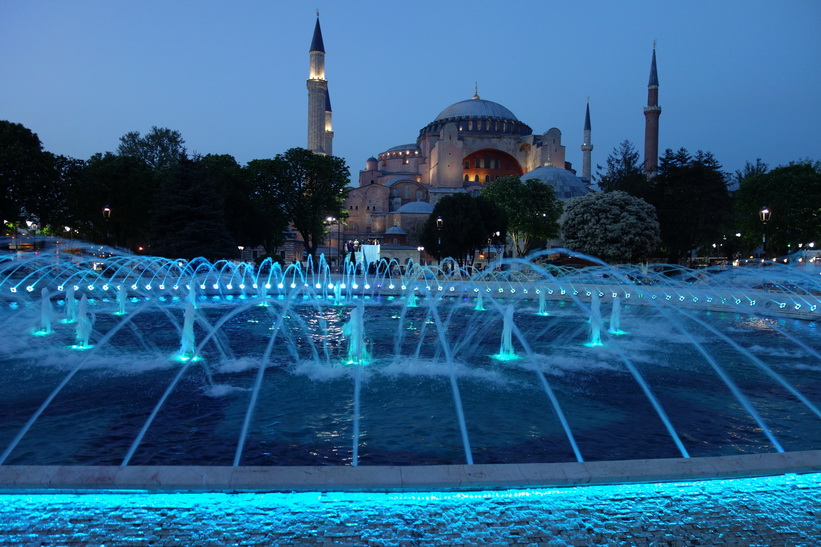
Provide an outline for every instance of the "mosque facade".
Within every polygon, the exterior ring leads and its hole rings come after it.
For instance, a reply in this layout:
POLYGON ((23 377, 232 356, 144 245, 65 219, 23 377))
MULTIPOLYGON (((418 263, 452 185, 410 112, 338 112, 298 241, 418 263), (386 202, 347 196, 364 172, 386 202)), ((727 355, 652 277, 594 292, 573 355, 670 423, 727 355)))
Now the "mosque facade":
MULTIPOLYGON (((350 215, 345 223, 331 227, 332 248, 340 250, 355 241, 382 245, 382 256, 419 259, 418 235, 438 200, 445 195, 463 193, 478 195, 483 185, 497 178, 512 175, 530 179, 535 178, 553 186, 559 200, 567 200, 597 190, 591 182, 591 155, 592 149, 589 103, 586 108, 582 144, 583 174, 579 177, 566 160, 561 131, 555 127, 538 134, 504 105, 480 97, 477 88, 472 98, 459 101, 445 108, 428 124, 420 129, 415 142, 391 147, 368 159, 344 205, 350 215)), ((328 87, 324 75, 324 47, 318 17, 310 51, 310 69, 308 83, 308 148, 317 153, 330 154, 333 135, 328 87)), ((651 83, 656 100, 658 84, 655 74, 655 53, 654 49, 651 73, 651 83)), ((657 116, 651 125, 658 130, 657 116)), ((650 115, 656 114, 657 101, 650 115)))

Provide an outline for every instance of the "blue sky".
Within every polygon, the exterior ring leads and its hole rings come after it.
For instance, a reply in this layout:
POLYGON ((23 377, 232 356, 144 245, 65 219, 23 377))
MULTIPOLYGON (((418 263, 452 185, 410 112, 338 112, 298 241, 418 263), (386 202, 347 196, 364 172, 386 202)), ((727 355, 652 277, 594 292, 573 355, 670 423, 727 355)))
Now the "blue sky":
POLYGON ((590 96, 594 164, 604 164, 607 155, 625 138, 642 150, 647 81, 653 40, 657 40, 661 114, 660 148, 712 151, 728 172, 760 157, 772 166, 806 158, 819 159, 821 116, 821 1, 556 2, 552 0, 500 2, 480 1, 351 2, 331 1, 222 1, 0 0, 0 118, 21 123, 37 133, 48 151, 84 159, 97 152, 115 151, 120 136, 133 129, 145 133, 153 124, 181 131, 191 152, 232 154, 242 163, 306 145, 308 53, 317 7, 320 11, 326 53, 326 72, 334 110, 335 154, 346 159, 355 178, 367 158, 395 145, 414 142, 420 130, 448 105, 471 97, 477 81, 480 97, 503 104, 539 134, 555 126, 562 131, 568 159, 580 171, 585 101, 590 96))

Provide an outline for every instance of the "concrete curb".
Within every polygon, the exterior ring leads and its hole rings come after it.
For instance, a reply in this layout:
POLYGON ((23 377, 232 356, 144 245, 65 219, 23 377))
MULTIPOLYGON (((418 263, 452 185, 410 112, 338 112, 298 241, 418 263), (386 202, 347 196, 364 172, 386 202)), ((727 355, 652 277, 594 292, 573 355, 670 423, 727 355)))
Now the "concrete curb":
POLYGON ((629 483, 688 481, 821 472, 821 450, 683 459, 630 460, 576 463, 412 466, 316 466, 270 467, 184 466, 0 466, 0 491, 87 490, 212 491, 407 491, 496 489, 629 483))

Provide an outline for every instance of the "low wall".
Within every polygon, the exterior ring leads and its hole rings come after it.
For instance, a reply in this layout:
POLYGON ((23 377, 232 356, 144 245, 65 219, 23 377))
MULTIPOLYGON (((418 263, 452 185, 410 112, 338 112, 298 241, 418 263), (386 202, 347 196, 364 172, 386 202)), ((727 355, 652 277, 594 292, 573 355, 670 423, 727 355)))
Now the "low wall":
POLYGON ((0 490, 125 490, 132 489, 166 491, 396 491, 465 490, 680 481, 821 472, 821 450, 716 457, 535 464, 401 466, 298 466, 264 467, 187 466, 0 466, 0 490))

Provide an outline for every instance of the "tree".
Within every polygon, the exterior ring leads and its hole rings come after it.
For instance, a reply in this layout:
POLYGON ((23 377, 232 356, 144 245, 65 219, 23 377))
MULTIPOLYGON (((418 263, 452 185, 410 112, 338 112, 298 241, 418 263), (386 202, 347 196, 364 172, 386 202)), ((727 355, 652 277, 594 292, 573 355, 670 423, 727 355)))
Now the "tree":
POLYGON ((721 171, 721 166, 712 154, 699 151, 693 157, 683 148, 674 152, 668 148, 661 159, 658 175, 651 179, 646 200, 655 207, 660 225, 662 244, 671 262, 677 263, 693 250, 720 241, 730 230, 732 203, 728 188, 726 174, 721 171))
POLYGON ((282 188, 283 211, 286 217, 303 239, 305 249, 308 256, 317 257, 317 251, 328 232, 326 218, 330 216, 339 219, 347 218, 347 214, 343 207, 350 180, 350 172, 343 159, 332 156, 319 155, 303 148, 292 148, 274 158, 276 165, 273 170, 276 180, 271 182, 278 190, 282 188))
POLYGON ((602 166, 597 166, 597 176, 599 180, 599 186, 604 192, 617 191, 622 191, 637 197, 647 196, 648 183, 643 171, 643 165, 640 161, 638 152, 629 140, 625 140, 611 152, 606 161, 606 170, 602 174, 602 166))
POLYGON ((149 237, 151 212, 157 198, 160 181, 160 176, 141 160, 131 156, 121 156, 107 153, 93 155, 86 164, 81 182, 72 201, 72 207, 77 213, 77 223, 88 232, 93 233, 98 240, 102 241, 104 232, 110 231, 110 243, 135 248, 140 245, 145 245, 149 237), (102 209, 106 206, 111 208, 111 219, 105 220, 102 215, 102 209))
POLYGON ((207 175, 205 165, 198 161, 184 158, 164 174, 151 219, 151 225, 154 236, 152 250, 154 254, 171 258, 180 258, 191 259, 202 256, 211 260, 237 257, 238 253, 236 244, 229 234, 225 222, 222 197, 215 187, 214 183, 207 175))
POLYGON ((223 199, 224 216, 228 230, 234 240, 239 244, 250 247, 263 243, 263 221, 256 205, 253 200, 253 188, 246 171, 239 165, 232 155, 216 155, 210 154, 198 159, 199 167, 223 199))
POLYGON ((179 131, 153 126, 150 131, 143 138, 138 131, 129 132, 121 137, 117 153, 121 156, 129 156, 138 158, 153 170, 158 171, 166 169, 174 165, 186 156, 186 151, 184 145, 185 141, 179 131))
POLYGON ((759 162, 754 167, 748 163, 743 173, 738 173, 739 186, 735 196, 736 223, 745 240, 753 246, 760 242, 765 228, 759 217, 760 210, 765 206, 772 212, 767 227, 767 254, 776 256, 797 250, 799 245, 817 241, 821 235, 821 163, 806 160, 778 167, 767 173, 766 165, 759 162))
POLYGON ((486 184, 482 190, 481 195, 501 208, 507 217, 508 228, 517 256, 522 256, 532 251, 538 240, 549 240, 558 237, 559 233, 558 219, 562 211, 562 204, 556 197, 553 187, 536 179, 528 179, 523 182, 521 177, 513 176, 499 178, 486 184))
POLYGON ((573 198, 566 203, 562 231, 566 247, 576 251, 595 256, 607 261, 620 263, 636 261, 647 258, 655 249, 659 242, 659 225, 654 207, 645 201, 621 191, 603 193, 591 193, 581 197, 573 198))
POLYGON ((43 150, 39 136, 21 124, 0 120, 0 212, 5 220, 16 220, 27 217, 42 224, 43 220, 42 216, 48 216, 47 209, 51 208, 49 201, 53 199, 54 187, 57 178, 54 166, 54 156, 43 150))
POLYGON ((461 265, 472 262, 477 250, 483 249, 489 237, 496 232, 505 233, 505 217, 502 209, 483 197, 473 197, 465 193, 445 195, 436 204, 432 213, 423 225, 420 241, 427 249, 439 259, 452 256, 461 265))
POLYGON ((257 225, 263 246, 268 254, 272 254, 284 240, 284 232, 288 227, 288 216, 285 211, 284 203, 289 192, 290 185, 280 173, 282 169, 282 162, 274 159, 259 159, 250 161, 244 169, 245 177, 249 184, 252 199, 259 216, 260 223, 257 225))

